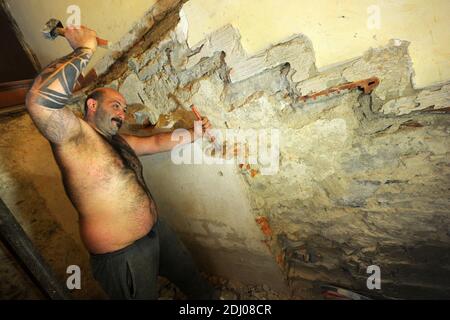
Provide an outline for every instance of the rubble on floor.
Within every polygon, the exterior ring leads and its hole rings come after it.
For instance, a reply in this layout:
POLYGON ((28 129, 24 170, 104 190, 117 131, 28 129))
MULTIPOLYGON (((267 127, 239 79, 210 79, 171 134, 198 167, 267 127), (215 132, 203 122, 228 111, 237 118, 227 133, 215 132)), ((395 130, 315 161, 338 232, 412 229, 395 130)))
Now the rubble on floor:
MULTIPOLYGON (((206 277, 210 283, 214 286, 214 288, 220 292, 220 300, 277 300, 300 299, 293 296, 278 293, 272 290, 266 285, 246 285, 237 281, 232 281, 216 276, 207 275, 206 277)), ((177 287, 165 278, 161 277, 159 279, 159 300, 183 300, 187 298, 177 287)))

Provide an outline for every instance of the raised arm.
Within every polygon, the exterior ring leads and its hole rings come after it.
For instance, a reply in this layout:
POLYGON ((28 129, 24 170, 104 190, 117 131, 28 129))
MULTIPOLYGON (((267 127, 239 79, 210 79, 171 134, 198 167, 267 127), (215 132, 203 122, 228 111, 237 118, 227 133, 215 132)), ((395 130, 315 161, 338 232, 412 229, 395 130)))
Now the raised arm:
POLYGON ((48 66, 41 72, 35 80, 32 87, 27 95, 26 102, 26 106, 32 119, 39 130, 49 141, 55 144, 61 144, 69 141, 77 137, 81 132, 81 127, 80 120, 66 107, 65 107, 71 96, 77 79, 81 72, 86 66, 96 49, 96 33, 93 31, 82 26, 81 28, 66 28, 65 36, 74 51, 68 55, 59 59, 48 66))

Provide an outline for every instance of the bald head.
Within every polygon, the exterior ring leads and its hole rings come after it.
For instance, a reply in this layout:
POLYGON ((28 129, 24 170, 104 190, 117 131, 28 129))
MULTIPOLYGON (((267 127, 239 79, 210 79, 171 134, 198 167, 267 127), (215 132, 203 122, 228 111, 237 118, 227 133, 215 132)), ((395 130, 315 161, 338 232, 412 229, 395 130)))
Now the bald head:
POLYGON ((84 104, 84 116, 86 117, 88 113, 88 101, 89 99, 93 99, 99 103, 99 104, 103 102, 105 98, 117 98, 125 103, 125 99, 124 98, 118 91, 111 88, 101 87, 102 88, 97 88, 90 93, 87 97, 84 104))
POLYGON ((127 108, 125 99, 121 93, 116 90, 109 88, 97 88, 88 95, 85 102, 85 113, 84 117, 86 121, 98 129, 108 135, 114 135, 124 122, 127 108))

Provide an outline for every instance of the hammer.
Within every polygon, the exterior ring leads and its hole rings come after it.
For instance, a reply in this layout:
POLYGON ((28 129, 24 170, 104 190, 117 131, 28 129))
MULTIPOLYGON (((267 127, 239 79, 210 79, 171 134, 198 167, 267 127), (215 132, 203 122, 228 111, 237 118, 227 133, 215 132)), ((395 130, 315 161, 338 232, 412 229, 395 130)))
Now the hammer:
MULTIPOLYGON (((60 36, 64 36, 65 32, 65 29, 61 21, 60 21, 56 19, 52 18, 45 24, 43 29, 42 32, 45 38, 50 40, 54 40, 56 37, 60 36)), ((97 43, 99 47, 108 48, 108 40, 105 40, 97 37, 97 43)))

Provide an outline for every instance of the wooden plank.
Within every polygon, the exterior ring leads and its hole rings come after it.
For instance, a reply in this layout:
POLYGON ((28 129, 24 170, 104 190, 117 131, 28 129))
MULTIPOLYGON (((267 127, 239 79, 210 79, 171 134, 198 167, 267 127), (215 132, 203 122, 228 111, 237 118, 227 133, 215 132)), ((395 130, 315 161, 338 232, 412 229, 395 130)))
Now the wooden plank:
POLYGON ((25 232, 1 198, 0 199, 0 238, 11 248, 14 255, 20 259, 34 278, 42 291, 46 293, 49 298, 57 300, 70 300, 71 298, 70 294, 64 283, 57 278, 54 272, 35 247, 25 232))
MULTIPOLYGON (((14 37, 13 41, 18 41, 18 42, 23 50, 23 52, 26 56, 31 64, 33 69, 37 73, 42 69, 41 65, 37 57, 25 40, 23 35, 17 23, 13 17, 10 11, 9 5, 4 0, 0 0, 0 11, 2 16, 4 20, 4 24, 9 27, 9 31, 5 30, 3 31, 13 33, 12 37, 14 37)), ((2 40, 5 41, 5 39, 2 40)))
POLYGON ((4 108, 16 106, 24 104, 27 93, 31 87, 34 79, 29 79, 27 80, 23 80, 4 83, 0 83, 0 110, 4 108))

